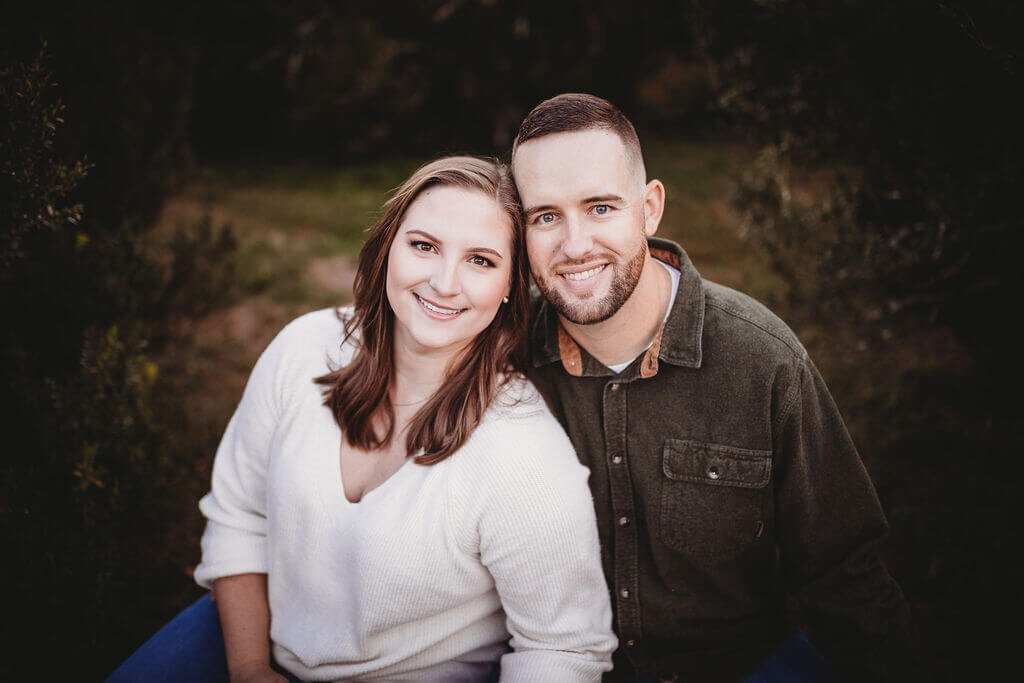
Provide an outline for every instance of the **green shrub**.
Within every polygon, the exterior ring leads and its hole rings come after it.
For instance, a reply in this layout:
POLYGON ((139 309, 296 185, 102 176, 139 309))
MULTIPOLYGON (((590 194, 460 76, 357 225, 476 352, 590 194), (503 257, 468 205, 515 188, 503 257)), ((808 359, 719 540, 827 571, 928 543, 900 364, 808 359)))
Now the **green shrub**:
MULTIPOLYGON (((64 160, 60 139, 65 106, 54 96, 53 79, 43 53, 30 62, 0 70, 0 111, 4 112, 0 161, 0 315, 3 320, 0 412, 9 446, 3 456, 0 494, 0 526, 12 559, 7 582, 10 612, 0 636, 14 656, 5 657, 0 669, 3 680, 38 676, 39 653, 49 653, 46 677, 100 679, 196 591, 185 571, 191 559, 182 555, 181 528, 200 529, 195 504, 202 483, 196 472, 201 469, 182 434, 189 433, 178 396, 169 396, 155 359, 172 317, 202 313, 228 301, 234 240, 229 228, 214 229, 209 220, 179 232, 167 263, 156 262, 141 248, 142 217, 126 213, 114 224, 89 218, 87 205, 73 199, 91 167, 84 159, 64 160)), ((160 203, 152 176, 143 180, 150 194, 142 204, 160 203)))

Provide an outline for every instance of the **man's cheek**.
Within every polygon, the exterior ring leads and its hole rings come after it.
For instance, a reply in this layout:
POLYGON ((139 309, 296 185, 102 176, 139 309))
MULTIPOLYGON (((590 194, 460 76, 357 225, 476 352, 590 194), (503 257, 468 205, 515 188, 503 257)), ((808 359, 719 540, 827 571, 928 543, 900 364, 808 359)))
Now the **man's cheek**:
POLYGON ((531 238, 528 233, 526 241, 527 253, 531 265, 531 269, 534 269, 546 260, 543 249, 537 238, 531 238))

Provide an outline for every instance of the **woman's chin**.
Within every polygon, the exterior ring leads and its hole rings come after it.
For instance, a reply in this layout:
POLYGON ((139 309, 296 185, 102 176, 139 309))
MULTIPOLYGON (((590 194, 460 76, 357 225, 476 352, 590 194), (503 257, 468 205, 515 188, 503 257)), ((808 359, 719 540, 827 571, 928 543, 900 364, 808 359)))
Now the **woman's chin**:
POLYGON ((475 336, 422 333, 411 333, 408 338, 408 348, 415 352, 433 355, 454 354, 469 344, 475 336))

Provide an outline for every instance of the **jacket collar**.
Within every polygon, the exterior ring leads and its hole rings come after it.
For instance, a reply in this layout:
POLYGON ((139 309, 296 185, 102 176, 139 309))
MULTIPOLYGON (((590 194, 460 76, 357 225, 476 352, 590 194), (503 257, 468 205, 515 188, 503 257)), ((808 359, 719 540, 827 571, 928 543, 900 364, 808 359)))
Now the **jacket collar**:
MULTIPOLYGON (((668 320, 662 327, 651 346, 645 353, 639 372, 641 378, 657 375, 659 360, 682 367, 700 368, 702 359, 701 345, 705 308, 703 280, 683 249, 671 240, 650 237, 648 243, 652 256, 679 269, 680 277, 675 300, 668 320)), ((568 374, 576 376, 584 375, 585 358, 592 358, 571 336, 562 325, 555 310, 542 297, 539 306, 534 307, 534 316, 531 322, 530 337, 533 365, 537 367, 560 360, 568 374)))

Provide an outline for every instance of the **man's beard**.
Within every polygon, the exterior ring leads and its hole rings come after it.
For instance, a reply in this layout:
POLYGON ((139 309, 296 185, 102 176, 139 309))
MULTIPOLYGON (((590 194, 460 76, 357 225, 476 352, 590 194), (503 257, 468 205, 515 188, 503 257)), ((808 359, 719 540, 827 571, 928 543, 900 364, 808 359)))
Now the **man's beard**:
MULTIPOLYGON (((595 300, 591 297, 583 299, 568 299, 547 279, 534 278, 542 294, 561 316, 574 324, 583 325, 598 323, 608 319, 620 309, 633 293, 642 272, 647 252, 647 244, 643 242, 633 257, 623 265, 609 262, 608 267, 613 269, 612 278, 608 293, 602 298, 595 300)), ((552 279, 562 276, 553 275, 552 279)))

